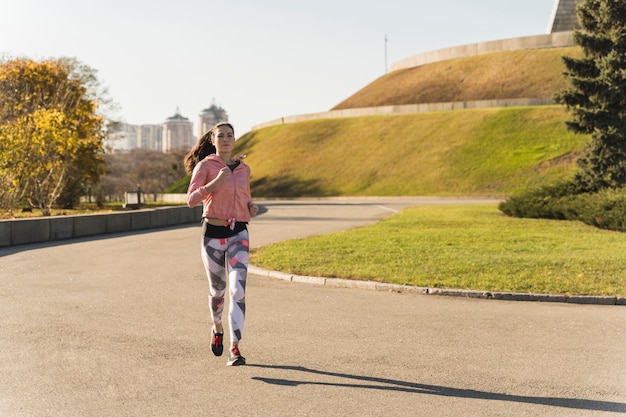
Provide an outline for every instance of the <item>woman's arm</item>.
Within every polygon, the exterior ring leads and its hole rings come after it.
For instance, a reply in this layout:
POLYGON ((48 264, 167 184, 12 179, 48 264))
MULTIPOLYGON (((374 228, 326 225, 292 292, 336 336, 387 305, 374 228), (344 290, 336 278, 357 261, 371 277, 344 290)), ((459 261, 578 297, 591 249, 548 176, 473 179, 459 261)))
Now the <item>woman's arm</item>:
POLYGON ((230 169, 228 167, 224 167, 218 172, 217 176, 208 182, 205 183, 208 173, 199 165, 193 172, 187 194, 187 203, 189 207, 194 207, 202 203, 206 198, 218 185, 227 180, 231 173, 230 169))
POLYGON ((187 203, 189 207, 194 207, 202 203, 206 197, 207 197, 208 193, 203 187, 205 183, 208 176, 208 169, 205 168, 205 164, 201 162, 197 164, 193 171, 189 186, 187 192, 187 203))

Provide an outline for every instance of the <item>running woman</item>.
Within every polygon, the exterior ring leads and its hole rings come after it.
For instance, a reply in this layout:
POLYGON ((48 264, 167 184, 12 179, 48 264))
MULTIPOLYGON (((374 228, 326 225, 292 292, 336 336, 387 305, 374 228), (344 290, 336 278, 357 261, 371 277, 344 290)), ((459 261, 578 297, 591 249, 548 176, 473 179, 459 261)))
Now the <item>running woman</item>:
POLYGON ((213 325, 211 332, 211 350, 215 356, 221 356, 223 352, 223 340, 224 332, 222 320, 226 289, 229 286, 229 307, 228 318, 230 341, 230 353, 227 365, 232 366, 245 365, 246 361, 242 355, 239 346, 243 333, 245 314, 245 292, 247 276, 249 250, 248 221, 258 213, 259 207, 252 202, 250 190, 250 169, 242 160, 244 155, 233 158, 232 154, 235 143, 234 128, 230 123, 219 123, 200 138, 194 147, 185 157, 185 170, 192 175, 187 194, 187 202, 190 208, 203 203, 203 234, 201 248, 201 255, 209 283, 209 303, 213 325))

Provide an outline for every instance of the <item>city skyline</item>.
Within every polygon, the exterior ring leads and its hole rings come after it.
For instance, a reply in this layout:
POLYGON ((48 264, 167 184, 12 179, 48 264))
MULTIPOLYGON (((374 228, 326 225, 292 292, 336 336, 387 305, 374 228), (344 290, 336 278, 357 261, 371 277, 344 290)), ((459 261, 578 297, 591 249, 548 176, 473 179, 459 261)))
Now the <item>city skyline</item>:
POLYGON ((178 107, 173 115, 166 118, 162 123, 140 124, 121 123, 114 132, 110 133, 105 140, 105 149, 109 152, 129 151, 137 148, 168 152, 178 149, 188 150, 193 147, 197 139, 211 127, 220 122, 228 121, 228 113, 213 100, 212 105, 200 111, 197 118, 197 124, 187 117, 182 115, 178 107), (194 125, 196 128, 197 137, 194 133, 194 125))

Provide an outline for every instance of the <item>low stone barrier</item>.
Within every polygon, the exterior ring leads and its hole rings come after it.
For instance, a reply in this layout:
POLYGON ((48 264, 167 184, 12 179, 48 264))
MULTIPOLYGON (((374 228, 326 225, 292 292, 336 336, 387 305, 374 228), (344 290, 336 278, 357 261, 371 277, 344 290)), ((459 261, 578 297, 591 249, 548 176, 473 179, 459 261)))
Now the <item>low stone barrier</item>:
POLYGON ((393 64, 390 68, 390 72, 396 71, 401 69, 412 68, 432 63, 474 56, 482 54, 498 52, 524 50, 544 49, 568 47, 576 45, 573 39, 573 31, 569 31, 505 39, 464 45, 441 49, 420 54, 404 59, 393 64))
POLYGON ((142 209, 138 210, 103 214, 42 217, 0 221, 0 247, 37 243, 90 236, 158 228, 200 222, 202 214, 202 205, 191 209, 186 206, 177 206, 151 209, 142 209))
POLYGON ((322 119, 347 118, 369 116, 397 115, 402 114, 471 109, 534 106, 545 106, 554 104, 553 98, 549 97, 544 98, 528 98, 484 100, 452 102, 428 103, 401 105, 393 105, 373 107, 355 108, 328 111, 324 112, 287 116, 253 126, 251 130, 256 130, 277 125, 295 123, 306 121, 322 119))

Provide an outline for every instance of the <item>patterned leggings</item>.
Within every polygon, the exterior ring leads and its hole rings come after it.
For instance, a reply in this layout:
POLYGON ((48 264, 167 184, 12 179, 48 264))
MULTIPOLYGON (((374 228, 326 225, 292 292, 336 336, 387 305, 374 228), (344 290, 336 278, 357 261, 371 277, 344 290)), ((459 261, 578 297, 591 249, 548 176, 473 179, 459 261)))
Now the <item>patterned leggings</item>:
POLYGON ((229 238, 215 238, 203 237, 201 256, 209 281, 209 304, 211 311, 211 316, 214 323, 222 323, 222 316, 227 280, 229 287, 229 326, 231 343, 241 341, 245 315, 245 293, 249 252, 248 230, 244 230, 229 238))

